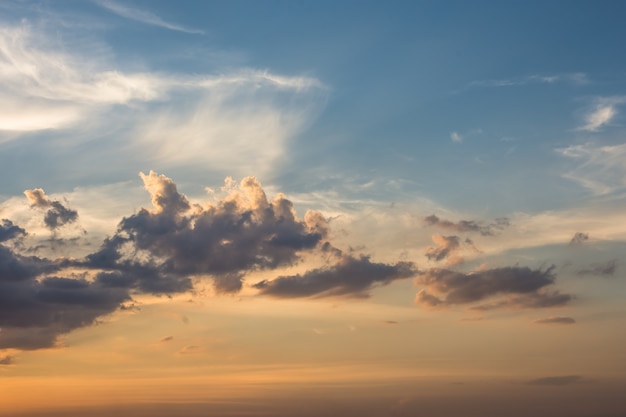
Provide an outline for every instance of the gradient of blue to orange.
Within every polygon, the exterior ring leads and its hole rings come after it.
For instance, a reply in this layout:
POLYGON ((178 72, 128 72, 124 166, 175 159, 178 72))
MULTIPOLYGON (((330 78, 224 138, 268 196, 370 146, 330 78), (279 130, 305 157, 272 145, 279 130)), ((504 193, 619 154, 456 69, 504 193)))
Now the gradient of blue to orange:
POLYGON ((626 59, 622 51, 626 5, 617 1, 494 2, 245 2, 91 1, 4 1, 0 6, 0 414, 6 416, 335 416, 482 416, 618 417, 625 416, 626 356, 626 264, 626 59))

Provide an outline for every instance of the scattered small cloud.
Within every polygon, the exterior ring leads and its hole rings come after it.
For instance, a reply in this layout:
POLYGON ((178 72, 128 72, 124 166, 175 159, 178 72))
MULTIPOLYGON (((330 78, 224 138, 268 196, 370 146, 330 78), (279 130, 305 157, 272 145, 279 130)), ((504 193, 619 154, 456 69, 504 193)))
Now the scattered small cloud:
POLYGON ((67 208, 59 200, 50 200, 42 188, 36 188, 38 189, 26 190, 24 193, 31 204, 32 208, 47 210, 44 219, 44 223, 49 229, 54 230, 66 224, 72 223, 76 221, 78 217, 77 211, 67 208))
POLYGON ((569 385, 580 382, 584 378, 579 375, 568 375, 564 376, 553 376, 540 378, 531 380, 526 383, 531 385, 554 386, 564 386, 569 385))
POLYGON ((484 236, 491 236, 511 225, 507 218, 498 218, 488 224, 471 220, 461 220, 456 223, 445 219, 441 219, 437 216, 433 214, 424 218, 424 223, 429 226, 433 226, 448 230, 459 232, 477 232, 484 236))
POLYGON ((617 270, 618 264, 618 259, 613 259, 608 261, 600 263, 592 263, 589 267, 578 270, 576 274, 583 275, 604 276, 606 277, 613 276, 617 270))
POLYGON ((569 242, 569 245, 573 246, 574 245, 581 245, 581 244, 589 239, 589 235, 586 233, 580 232, 576 232, 569 242))
POLYGON ((455 143, 462 143, 463 141, 463 136, 458 133, 458 132, 455 131, 450 134, 451 141, 455 143))
POLYGON ((4 357, 0 357, 0 366, 6 365, 10 365, 14 364, 14 360, 12 356, 2 356, 4 357))
POLYGON ((477 88, 493 88, 512 87, 539 84, 554 84, 560 82, 575 85, 584 85, 589 83, 590 81, 585 73, 580 72, 570 73, 546 75, 538 75, 538 74, 513 78, 497 79, 471 81, 464 89, 477 88))
POLYGON ((172 341, 175 338, 172 336, 167 336, 160 340, 160 343, 164 343, 172 341))
POLYGON ((552 317, 541 319, 540 318, 532 322, 536 324, 553 325, 564 325, 575 324, 576 322, 574 318, 568 317, 554 316, 556 317, 552 317))

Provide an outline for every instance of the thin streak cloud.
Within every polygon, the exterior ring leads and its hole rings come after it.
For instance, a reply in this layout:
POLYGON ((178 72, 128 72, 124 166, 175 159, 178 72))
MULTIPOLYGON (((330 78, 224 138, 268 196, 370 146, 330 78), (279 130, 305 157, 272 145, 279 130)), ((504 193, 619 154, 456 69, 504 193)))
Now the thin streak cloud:
POLYGON ((128 7, 112 1, 105 0, 96 1, 102 7, 122 17, 146 24, 164 28, 167 29, 192 34, 198 34, 202 35, 206 33, 201 30, 189 28, 163 20, 162 18, 148 11, 128 7))

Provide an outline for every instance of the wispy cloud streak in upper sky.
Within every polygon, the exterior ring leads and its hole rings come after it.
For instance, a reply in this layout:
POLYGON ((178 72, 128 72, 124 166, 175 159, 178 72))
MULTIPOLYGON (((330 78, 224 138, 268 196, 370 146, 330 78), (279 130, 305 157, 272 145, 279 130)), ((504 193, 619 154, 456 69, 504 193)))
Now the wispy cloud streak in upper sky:
POLYGON ((150 25, 156 26, 171 30, 192 34, 205 34, 205 32, 201 30, 189 28, 166 21, 154 14, 148 11, 128 7, 112 1, 106 0, 101 0, 96 2, 97 4, 122 17, 133 20, 150 25))

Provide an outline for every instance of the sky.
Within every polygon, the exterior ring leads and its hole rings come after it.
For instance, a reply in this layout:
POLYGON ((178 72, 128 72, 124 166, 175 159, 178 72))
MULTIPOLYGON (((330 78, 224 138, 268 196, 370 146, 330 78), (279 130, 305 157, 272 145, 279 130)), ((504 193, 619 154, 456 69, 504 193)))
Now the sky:
POLYGON ((624 54, 626 4, 618 1, 405 1, 82 1, 8 0, 0 3, 0 408, 0 417, 87 416, 354 416, 487 416, 616 417, 626 415, 626 332, 626 58, 624 54))

